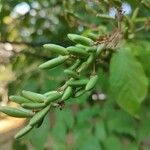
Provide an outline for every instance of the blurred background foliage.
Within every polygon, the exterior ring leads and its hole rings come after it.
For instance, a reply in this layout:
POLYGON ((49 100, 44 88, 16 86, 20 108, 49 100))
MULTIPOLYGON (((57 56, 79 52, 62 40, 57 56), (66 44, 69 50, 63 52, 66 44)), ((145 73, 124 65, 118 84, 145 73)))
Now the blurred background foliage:
MULTIPOLYGON (((19 94, 24 89, 42 93, 55 89, 58 86, 65 81, 65 76, 63 72, 64 65, 48 71, 41 71, 38 67, 39 64, 53 57, 51 53, 44 49, 43 49, 42 45, 46 43, 55 43, 66 47, 71 44, 67 38, 66 39, 68 33, 74 33, 85 34, 91 31, 99 32, 99 35, 109 33, 116 26, 116 22, 114 20, 108 21, 97 16, 102 13, 102 14, 107 13, 113 17, 115 12, 114 8, 123 5, 126 13, 126 17, 131 16, 135 8, 140 7, 138 17, 140 18, 135 27, 134 24, 126 24, 130 29, 127 36, 124 39, 129 42, 127 46, 132 48, 136 56, 141 62, 150 81, 150 73, 149 69, 150 65, 150 33, 148 29, 150 25, 146 21, 143 28, 143 23, 140 19, 150 16, 150 4, 149 0, 144 0, 143 5, 138 0, 127 0, 120 4, 120 0, 100 0, 102 1, 94 0, 28 0, 24 1, 16 0, 1 0, 0 5, 1 12, 0 19, 0 85, 1 105, 6 105, 8 102, 8 95, 15 94, 19 94), (138 33, 135 28, 142 31, 138 33)), ((14 141, 12 143, 10 149, 19 150, 35 149, 38 150, 46 149, 57 150, 140 150, 148 150, 150 147, 150 97, 149 93, 142 106, 141 119, 138 120, 132 117, 127 113, 120 109, 108 94, 109 88, 108 77, 109 79, 108 72, 101 69, 99 71, 99 80, 96 88, 93 92, 83 96, 78 99, 71 99, 62 111, 58 110, 52 110, 42 126, 38 129, 33 131, 20 140, 14 141)), ((0 147, 2 147, 3 143, 0 143, 0 147)))

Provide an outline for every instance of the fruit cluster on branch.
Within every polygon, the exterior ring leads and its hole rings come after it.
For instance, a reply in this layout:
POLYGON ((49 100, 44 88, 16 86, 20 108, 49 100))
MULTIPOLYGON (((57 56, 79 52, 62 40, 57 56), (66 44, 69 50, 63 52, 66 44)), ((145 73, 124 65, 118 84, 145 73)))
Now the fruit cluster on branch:
POLYGON ((10 116, 14 117, 29 118, 29 122, 27 126, 20 131, 15 135, 15 138, 19 138, 29 132, 32 128, 40 126, 45 116, 49 111, 51 107, 59 107, 63 104, 70 98, 76 98, 82 95, 87 92, 91 91, 95 86, 98 79, 98 76, 96 72, 96 66, 101 57, 105 51, 106 45, 105 43, 101 44, 97 44, 95 40, 95 36, 92 34, 90 34, 90 37, 87 37, 75 34, 68 34, 68 38, 76 44, 65 48, 61 46, 54 44, 44 44, 44 48, 49 50, 53 53, 58 54, 58 56, 40 65, 39 68, 44 69, 51 69, 67 62, 68 61, 72 65, 63 71, 68 76, 68 80, 66 81, 64 85, 53 91, 48 92, 44 94, 35 93, 30 91, 23 91, 21 96, 14 95, 9 97, 10 100, 21 105, 17 108, 8 107, 6 106, 0 107, 0 111, 10 116), (89 71, 86 70, 89 69, 89 71))

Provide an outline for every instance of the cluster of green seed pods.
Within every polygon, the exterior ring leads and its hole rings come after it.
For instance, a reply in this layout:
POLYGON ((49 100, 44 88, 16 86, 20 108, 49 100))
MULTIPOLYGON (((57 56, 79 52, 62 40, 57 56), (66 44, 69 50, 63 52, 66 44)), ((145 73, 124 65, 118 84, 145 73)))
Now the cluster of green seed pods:
POLYGON ((69 100, 69 98, 75 98, 80 96, 94 88, 98 80, 98 76, 96 72, 95 65, 96 67, 96 62, 99 58, 99 56, 105 47, 104 45, 95 45, 95 42, 91 38, 79 35, 73 34, 68 34, 68 38, 76 44, 67 48, 54 44, 44 44, 44 48, 58 55, 57 57, 50 60, 40 65, 39 68, 44 69, 51 69, 65 63, 69 60, 71 64, 68 68, 63 71, 67 75, 68 79, 64 85, 54 91, 50 91, 44 94, 37 93, 28 91, 22 91, 22 96, 10 96, 9 99, 14 102, 19 104, 21 108, 13 108, 5 106, 6 107, 0 107, 0 111, 4 113, 13 117, 18 117, 29 118, 29 122, 28 125, 16 134, 15 138, 20 138, 31 130, 35 127, 39 127, 42 123, 44 118, 49 111, 51 107, 59 106, 59 102, 69 100))

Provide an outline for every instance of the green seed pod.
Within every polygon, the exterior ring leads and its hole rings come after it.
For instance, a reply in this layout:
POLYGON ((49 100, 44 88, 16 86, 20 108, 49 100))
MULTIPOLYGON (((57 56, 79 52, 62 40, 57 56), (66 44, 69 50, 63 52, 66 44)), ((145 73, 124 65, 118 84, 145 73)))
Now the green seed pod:
POLYGON ((76 43, 77 43, 88 46, 92 46, 94 43, 95 42, 91 39, 80 35, 74 34, 68 34, 68 38, 72 41, 76 43))
POLYGON ((29 132, 33 127, 29 125, 28 125, 22 129, 15 135, 15 139, 19 139, 20 138, 29 132))
POLYGON ((64 63, 69 57, 70 56, 59 56, 46 62, 40 65, 39 68, 44 69, 49 68, 47 69, 51 69, 59 65, 64 63))
POLYGON ((44 44, 43 47, 55 53, 57 53, 61 55, 67 55, 68 54, 68 50, 67 52, 66 48, 63 47, 55 44, 44 44))
POLYGON ((42 119, 37 123, 36 128, 39 128, 42 124, 44 120, 44 118, 42 119))
POLYGON ((145 8, 149 10, 150 6, 149 7, 149 3, 146 3, 149 1, 142 0, 141 3, 145 8))
POLYGON ((89 63, 85 62, 81 64, 78 69, 78 72, 80 72, 88 68, 88 64, 89 63))
POLYGON ((97 48, 95 47, 90 47, 85 50, 88 52, 95 53, 97 50, 97 48))
POLYGON ((85 50, 74 46, 69 46, 71 47, 67 47, 68 52, 74 55, 81 57, 87 57, 89 55, 85 50))
POLYGON ((78 80, 68 81, 67 84, 69 86, 73 86, 78 87, 79 86, 83 86, 87 84, 89 80, 87 79, 80 79, 82 80, 78 80))
POLYGON ((98 36, 98 35, 95 34, 91 32, 90 32, 86 34, 88 38, 90 38, 94 40, 96 40, 98 36))
POLYGON ((94 54, 92 54, 88 57, 87 62, 88 66, 89 65, 93 62, 95 57, 94 58, 94 54))
POLYGON ((61 99, 62 93, 58 92, 56 93, 54 93, 48 96, 45 102, 46 105, 50 104, 50 103, 55 101, 59 99, 60 97, 61 99))
POLYGON ((140 17, 139 19, 139 17, 134 20, 135 23, 144 22, 147 20, 147 17, 140 17))
POLYGON ((79 78, 79 75, 74 71, 67 69, 63 71, 65 72, 63 73, 65 73, 71 77, 74 78, 79 78))
POLYGON ((76 44, 75 47, 86 50, 88 48, 90 47, 88 46, 87 46, 80 44, 76 44))
POLYGON ((139 12, 139 7, 137 7, 133 12, 131 19, 133 22, 135 20, 139 12))
POLYGON ((68 69, 72 70, 76 70, 81 63, 81 60, 79 59, 77 59, 73 65, 68 69))
POLYGON ((29 111, 25 111, 24 109, 14 108, 5 106, 1 106, 3 107, 0 107, 0 111, 10 116, 18 118, 23 118, 32 117, 33 115, 33 113, 29 111))
POLYGON ((19 104, 26 103, 30 103, 31 101, 30 100, 25 98, 21 96, 19 96, 13 95, 9 97, 10 100, 19 104))
POLYGON ((22 91, 22 95, 26 98, 32 100, 34 102, 36 102, 43 103, 46 98, 46 97, 41 94, 35 93, 36 92, 24 91, 26 90, 22 91))
POLYGON ((94 77, 93 75, 87 84, 85 88, 86 91, 88 91, 92 89, 92 87, 93 89, 96 84, 98 80, 98 75, 94 75, 94 77))
POLYGON ((71 97, 72 93, 73 95, 73 91, 72 87, 68 86, 65 91, 62 97, 62 100, 66 100, 71 97))
POLYGON ((30 120, 29 125, 33 126, 39 122, 39 121, 43 119, 48 112, 50 108, 50 105, 49 105, 43 109, 35 114, 30 120))
POLYGON ((102 45, 98 46, 96 54, 96 56, 99 56, 101 53, 104 48, 105 50, 106 45, 104 44, 100 44, 102 45))
POLYGON ((23 103, 20 105, 24 108, 29 109, 40 109, 44 107, 45 107, 45 103, 23 103))
POLYGON ((66 10, 64 11, 68 14, 66 15, 72 16, 72 17, 77 19, 80 20, 81 19, 80 16, 73 12, 73 11, 66 10))
POLYGON ((75 93, 74 97, 78 97, 82 95, 86 92, 85 89, 81 89, 79 90, 75 93))
POLYGON ((113 20, 116 19, 108 15, 104 14, 97 14, 97 17, 99 17, 103 19, 108 19, 111 20, 109 19, 113 20))
POLYGON ((47 97, 52 94, 57 94, 59 92, 55 91, 51 91, 47 92, 43 95, 47 97))

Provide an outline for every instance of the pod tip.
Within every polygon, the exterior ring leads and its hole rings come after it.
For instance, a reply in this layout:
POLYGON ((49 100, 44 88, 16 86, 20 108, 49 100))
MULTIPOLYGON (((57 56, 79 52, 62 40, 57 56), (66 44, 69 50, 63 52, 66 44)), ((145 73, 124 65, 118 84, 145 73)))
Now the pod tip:
POLYGON ((11 100, 15 97, 12 95, 8 97, 10 98, 9 99, 11 100))

